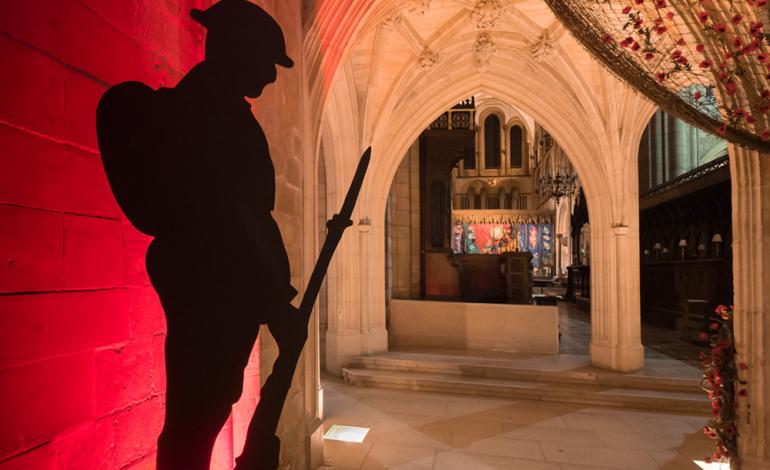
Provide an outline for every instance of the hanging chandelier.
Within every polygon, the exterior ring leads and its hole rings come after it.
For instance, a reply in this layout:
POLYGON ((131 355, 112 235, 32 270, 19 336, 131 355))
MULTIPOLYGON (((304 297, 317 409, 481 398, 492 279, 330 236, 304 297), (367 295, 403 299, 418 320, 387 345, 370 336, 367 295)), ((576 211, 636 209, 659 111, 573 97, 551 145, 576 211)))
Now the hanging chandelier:
POLYGON ((559 170, 554 174, 549 174, 541 176, 538 182, 538 192, 545 200, 553 198, 558 206, 561 198, 572 198, 575 194, 577 183, 577 177, 575 173, 570 171, 559 170))

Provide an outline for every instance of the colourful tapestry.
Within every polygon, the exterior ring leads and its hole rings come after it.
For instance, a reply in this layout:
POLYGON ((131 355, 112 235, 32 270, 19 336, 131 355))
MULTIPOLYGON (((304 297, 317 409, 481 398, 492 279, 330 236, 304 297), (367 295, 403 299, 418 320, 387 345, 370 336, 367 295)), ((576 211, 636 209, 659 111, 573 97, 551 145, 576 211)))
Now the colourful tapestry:
POLYGON ((483 224, 479 223, 467 224, 458 223, 453 227, 452 248, 454 253, 485 254, 496 254, 514 251, 529 251, 533 256, 533 268, 538 270, 542 267, 553 266, 553 224, 483 224))

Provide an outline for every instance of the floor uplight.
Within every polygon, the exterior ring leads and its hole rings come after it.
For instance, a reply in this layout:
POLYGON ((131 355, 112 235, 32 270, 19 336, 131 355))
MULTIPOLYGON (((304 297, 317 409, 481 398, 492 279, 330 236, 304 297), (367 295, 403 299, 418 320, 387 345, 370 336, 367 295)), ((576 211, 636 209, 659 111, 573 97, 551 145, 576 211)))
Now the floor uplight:
POLYGON ((330 427, 324 435, 324 439, 358 443, 362 443, 369 431, 369 428, 341 425, 334 424, 330 427))

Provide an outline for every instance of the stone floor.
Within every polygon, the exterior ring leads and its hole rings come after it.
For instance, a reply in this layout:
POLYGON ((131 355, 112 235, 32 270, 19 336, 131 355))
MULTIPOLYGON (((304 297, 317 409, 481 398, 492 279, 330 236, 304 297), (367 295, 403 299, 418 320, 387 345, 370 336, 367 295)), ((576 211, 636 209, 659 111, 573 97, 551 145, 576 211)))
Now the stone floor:
MULTIPOLYGON (((702 368, 698 356, 699 352, 708 350, 704 346, 682 340, 676 331, 649 324, 642 323, 642 342, 645 348, 645 359, 674 359, 688 364, 694 367, 702 368)), ((569 302, 559 302, 560 316, 560 354, 582 354, 587 355, 591 336, 590 315, 587 304, 580 304, 576 305, 569 302)))
MULTIPOLYGON (((362 444, 324 440, 326 469, 378 469, 382 468, 451 470, 500 469, 641 469, 680 469, 721 468, 717 465, 708 466, 701 461, 713 451, 713 444, 700 432, 708 418, 704 416, 516 400, 511 400, 359 387, 346 384, 339 378, 325 375, 323 379, 324 395, 324 432, 333 424, 367 427, 370 431, 362 444)), ((681 373, 680 369, 696 373, 698 347, 681 341, 674 332, 644 324, 643 337, 647 367, 639 373, 681 373), (671 358, 682 362, 673 369, 662 369, 672 364, 671 358)), ((560 303, 561 355, 552 359, 578 357, 587 355, 590 333, 588 311, 567 303, 560 303)))
POLYGON ((324 440, 326 469, 433 469, 437 470, 530 469, 640 469, 699 469, 694 460, 701 460, 712 452, 713 446, 700 430, 707 420, 706 416, 698 416, 539 402, 507 400, 349 386, 333 376, 324 378, 324 433, 333 423, 370 428, 363 444, 324 440))

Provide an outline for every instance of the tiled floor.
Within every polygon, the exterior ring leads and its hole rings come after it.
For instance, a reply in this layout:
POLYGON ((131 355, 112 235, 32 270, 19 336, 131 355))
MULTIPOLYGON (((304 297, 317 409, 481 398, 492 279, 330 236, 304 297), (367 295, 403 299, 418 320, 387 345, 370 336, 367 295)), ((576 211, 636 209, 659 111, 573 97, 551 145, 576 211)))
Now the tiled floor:
MULTIPOLYGON (((708 417, 624 409, 450 395, 350 386, 335 377, 324 376, 324 431, 333 424, 369 427, 369 433, 362 444, 325 440, 324 444, 326 465, 330 469, 378 469, 385 468, 446 470, 523 469, 584 469, 658 469, 681 470, 702 468, 693 461, 701 461, 713 452, 713 444, 700 432, 708 417)), ((643 324, 643 337, 647 367, 640 374, 681 376, 684 372, 696 375, 698 347, 680 341, 674 332, 643 324), (672 366, 672 358, 683 362, 672 366)), ((573 360, 585 362, 590 338, 589 312, 563 302, 560 306, 561 355, 552 358, 558 365, 573 360)))
POLYGON ((701 460, 712 452, 713 446, 700 430, 706 422, 707 417, 574 405, 495 399, 357 387, 345 384, 338 378, 324 377, 325 430, 334 423, 371 428, 362 444, 326 440, 324 444, 327 469, 433 469, 437 470, 530 469, 667 469, 674 470, 699 469, 693 460, 701 460))

